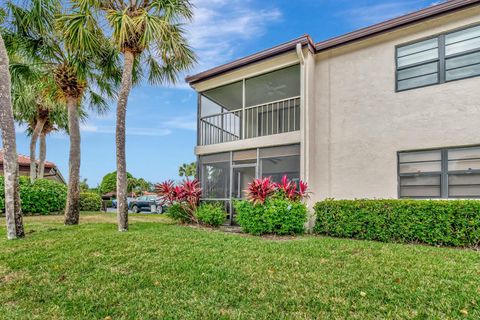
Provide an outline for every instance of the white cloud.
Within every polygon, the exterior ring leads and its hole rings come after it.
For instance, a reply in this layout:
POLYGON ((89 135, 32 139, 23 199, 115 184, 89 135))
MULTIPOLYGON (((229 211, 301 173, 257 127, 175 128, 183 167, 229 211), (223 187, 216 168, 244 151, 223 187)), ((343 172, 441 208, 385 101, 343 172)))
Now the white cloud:
MULTIPOLYGON (((348 20, 357 26, 364 26, 373 24, 393 18, 418 10, 422 7, 417 0, 400 1, 398 0, 390 0, 374 5, 368 5, 359 7, 355 7, 342 12, 341 15, 348 15, 348 20)), ((435 2, 430 5, 439 4, 435 2)))
MULTIPOLYGON (((176 130, 187 130, 194 131, 197 129, 196 114, 191 113, 183 116, 168 118, 162 121, 160 121, 161 125, 160 127, 127 127, 126 134, 133 136, 156 136, 158 137, 170 135, 176 130)), ((81 131, 85 133, 91 133, 113 135, 115 134, 115 124, 107 125, 103 125, 91 122, 87 123, 81 124, 81 131)))
MULTIPOLYGON (((127 127, 126 134, 130 136, 154 136, 158 137, 170 135, 172 132, 172 130, 167 128, 160 128, 138 127, 127 127)), ((111 135, 115 134, 115 126, 99 126, 88 124, 80 126, 82 132, 102 134, 106 134, 111 135)))
MULTIPOLYGON (((194 0, 194 18, 192 23, 188 28, 188 38, 190 43, 199 57, 199 62, 194 70, 190 72, 191 74, 217 66, 234 58, 237 46, 241 45, 241 42, 250 40, 264 34, 268 25, 273 22, 278 21, 281 17, 281 13, 277 8, 273 8, 269 5, 264 7, 259 7, 250 0, 194 0)), ((269 2, 259 2, 264 5, 269 2)))

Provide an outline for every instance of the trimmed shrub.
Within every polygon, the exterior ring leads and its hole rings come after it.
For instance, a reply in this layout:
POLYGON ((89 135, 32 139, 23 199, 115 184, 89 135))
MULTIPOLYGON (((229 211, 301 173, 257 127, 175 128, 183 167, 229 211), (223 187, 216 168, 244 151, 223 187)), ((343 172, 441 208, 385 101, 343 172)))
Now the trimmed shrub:
MULTIPOLYGON (((67 190, 66 185, 47 179, 37 179, 34 183, 30 183, 29 177, 21 176, 19 178, 20 195, 22 208, 22 212, 25 214, 37 214, 46 215, 52 213, 57 213, 64 210, 66 204, 67 190)), ((4 210, 4 182, 2 176, 0 179, 0 209, 4 210)))
POLYGON ((195 214, 199 222, 206 225, 214 227, 218 227, 224 223, 226 218, 227 214, 219 203, 202 203, 197 209, 195 214))
POLYGON ((269 234, 285 235, 300 234, 304 233, 304 225, 307 221, 307 209, 305 204, 299 201, 295 201, 288 199, 280 192, 275 195, 267 198, 263 204, 255 203, 248 201, 237 201, 233 204, 237 214, 236 220, 244 232, 256 235, 269 234))
POLYGON ((168 207, 166 211, 166 215, 173 219, 182 223, 190 223, 192 222, 191 217, 185 209, 181 204, 175 203, 168 207))
POLYGON ((480 246, 480 201, 472 200, 341 200, 327 199, 316 204, 314 208, 317 217, 314 231, 319 234, 337 237, 353 238, 386 242, 421 243, 433 245, 458 246, 480 246))
POLYGON ((81 193, 80 194, 80 211, 100 211, 102 206, 102 199, 99 194, 94 193, 90 192, 83 192, 81 193))

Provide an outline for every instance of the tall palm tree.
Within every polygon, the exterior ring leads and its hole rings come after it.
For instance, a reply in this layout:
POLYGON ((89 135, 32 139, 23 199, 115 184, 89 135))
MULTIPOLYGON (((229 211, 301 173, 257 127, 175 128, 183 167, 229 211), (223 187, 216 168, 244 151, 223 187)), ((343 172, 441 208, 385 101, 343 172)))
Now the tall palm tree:
POLYGON ((113 88, 120 76, 117 66, 116 52, 109 45, 91 16, 80 14, 81 6, 70 6, 68 14, 62 11, 60 0, 31 0, 27 6, 22 6, 12 2, 7 3, 13 20, 10 22, 12 33, 19 40, 10 42, 15 46, 15 50, 30 58, 33 64, 41 65, 46 74, 52 74, 55 84, 62 95, 67 107, 70 142, 68 194, 64 221, 66 225, 78 224, 79 220, 80 166, 80 130, 78 112, 79 106, 83 100, 89 101, 90 107, 96 110, 104 111, 108 106, 104 98, 115 94, 113 88), (75 29, 79 32, 70 32, 75 29))
POLYGON ((7 235, 8 239, 13 239, 24 236, 21 208, 19 197, 18 168, 18 161, 16 149, 15 131, 12 105, 11 100, 11 86, 8 55, 3 40, 2 34, 0 32, 0 126, 2 134, 2 139, 4 151, 4 175, 5 197, 5 209, 7 229, 7 235))
POLYGON ((110 27, 111 40, 123 56, 123 72, 117 105, 116 126, 117 197, 118 230, 123 231, 128 230, 127 177, 125 148, 126 128, 125 124, 128 99, 132 86, 140 82, 142 78, 147 78, 149 83, 156 84, 175 83, 180 72, 188 70, 197 59, 187 42, 182 24, 192 18, 192 5, 189 0, 76 0, 77 3, 89 2, 93 9, 100 10, 110 27))

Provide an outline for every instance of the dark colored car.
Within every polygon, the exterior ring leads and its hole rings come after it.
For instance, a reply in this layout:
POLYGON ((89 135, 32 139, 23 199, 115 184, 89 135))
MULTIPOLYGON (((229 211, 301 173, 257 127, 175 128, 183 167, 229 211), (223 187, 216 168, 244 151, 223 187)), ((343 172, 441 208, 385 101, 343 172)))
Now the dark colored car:
POLYGON ((138 213, 142 211, 151 211, 151 207, 155 205, 155 212, 160 214, 164 212, 164 208, 163 206, 159 204, 158 197, 154 195, 149 195, 147 196, 141 196, 137 198, 132 200, 129 204, 129 206, 130 210, 134 213, 138 213))

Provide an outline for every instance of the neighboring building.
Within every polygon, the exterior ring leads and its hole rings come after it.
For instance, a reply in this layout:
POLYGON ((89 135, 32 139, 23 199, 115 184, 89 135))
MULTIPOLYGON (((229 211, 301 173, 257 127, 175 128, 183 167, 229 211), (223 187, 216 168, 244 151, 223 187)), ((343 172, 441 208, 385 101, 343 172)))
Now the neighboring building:
MULTIPOLYGON (((45 169, 44 178, 59 182, 65 184, 66 182, 64 178, 58 168, 53 162, 45 161, 45 169)), ((30 176, 30 157, 23 155, 19 154, 18 156, 19 172, 20 176, 30 176)), ((4 155, 3 150, 0 150, 0 171, 3 176, 3 157, 4 155)))
POLYGON ((277 181, 284 173, 293 179, 305 179, 314 193, 310 203, 327 198, 350 199, 359 198, 480 198, 480 77, 480 9, 480 0, 453 0, 335 38, 315 44, 307 35, 275 47, 187 78, 188 83, 199 93, 198 143, 195 151, 199 161, 199 172, 205 199, 227 201, 242 197, 247 184, 255 177, 271 176, 277 181))

